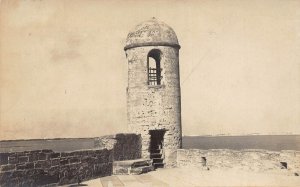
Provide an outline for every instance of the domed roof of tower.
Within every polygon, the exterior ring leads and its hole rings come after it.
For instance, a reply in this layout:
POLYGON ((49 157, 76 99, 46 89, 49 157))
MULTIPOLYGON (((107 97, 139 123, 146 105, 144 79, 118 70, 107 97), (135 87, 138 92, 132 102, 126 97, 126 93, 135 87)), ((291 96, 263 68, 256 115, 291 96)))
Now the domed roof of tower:
POLYGON ((169 26, 163 22, 160 21, 153 17, 152 19, 143 22, 139 24, 131 31, 129 33, 126 40, 126 45, 124 49, 128 49, 136 47, 147 46, 170 46, 180 48, 177 37, 173 29, 169 26))

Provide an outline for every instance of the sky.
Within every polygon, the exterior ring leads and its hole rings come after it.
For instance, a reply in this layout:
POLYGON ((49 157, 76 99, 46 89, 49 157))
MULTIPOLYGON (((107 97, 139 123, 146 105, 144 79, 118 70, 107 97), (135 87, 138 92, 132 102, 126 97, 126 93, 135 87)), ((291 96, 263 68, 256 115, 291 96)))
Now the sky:
POLYGON ((172 27, 177 34, 180 46, 180 67, 182 114, 183 135, 215 135, 226 134, 230 135, 261 134, 300 134, 300 1, 265 0, 267 1, 247 0, 243 1, 233 0, 221 1, 217 0, 189 1, 154 0, 150 1, 120 0, 109 1, 73 0, 19 0, 0 0, 0 139, 58 138, 81 137, 94 137, 127 131, 126 97, 127 75, 127 61, 123 50, 128 32, 140 23, 154 17, 172 27))

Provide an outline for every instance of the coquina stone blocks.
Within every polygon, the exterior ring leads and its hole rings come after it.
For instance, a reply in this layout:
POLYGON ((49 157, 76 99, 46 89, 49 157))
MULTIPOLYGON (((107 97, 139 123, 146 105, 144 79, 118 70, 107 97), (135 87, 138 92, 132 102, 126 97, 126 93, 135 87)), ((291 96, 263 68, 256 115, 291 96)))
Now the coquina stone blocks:
POLYGON ((137 159, 141 158, 141 136, 134 134, 118 134, 111 136, 100 137, 94 139, 95 145, 94 149, 68 151, 66 152, 57 152, 48 149, 14 152, 6 152, 0 153, 0 187, 16 187, 23 186, 27 187, 32 186, 54 186, 74 183, 95 178, 112 175, 113 163, 115 161, 131 159, 137 159))
POLYGON ((201 168, 218 169, 224 170, 229 169, 234 169, 252 171, 260 172, 275 171, 290 171, 291 174, 300 174, 300 152, 292 150, 274 151, 251 149, 238 150, 222 149, 211 149, 207 150, 195 149, 177 149, 177 166, 180 167, 192 166, 201 168))
POLYGON ((167 167, 172 167, 176 165, 176 149, 181 148, 182 144, 181 113, 180 77, 179 74, 179 46, 176 35, 172 28, 159 21, 153 19, 138 25, 135 29, 128 34, 125 50, 128 63, 127 111, 128 117, 128 127, 131 132, 141 134, 142 140, 142 158, 149 158, 150 154, 150 141, 151 139, 150 130, 164 130, 165 132, 163 139, 163 150, 167 167), (149 85, 149 56, 154 50, 158 53, 155 57, 160 65, 156 68, 161 68, 160 74, 156 76, 161 80, 155 85, 149 85))

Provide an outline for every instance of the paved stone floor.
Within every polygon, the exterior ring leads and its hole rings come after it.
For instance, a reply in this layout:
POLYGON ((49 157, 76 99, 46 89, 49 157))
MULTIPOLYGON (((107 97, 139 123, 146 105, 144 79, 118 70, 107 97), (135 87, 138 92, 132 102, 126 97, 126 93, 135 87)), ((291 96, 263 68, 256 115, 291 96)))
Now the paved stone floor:
MULTIPOLYGON (((196 168, 176 168, 174 169, 162 169, 151 172, 146 174, 138 175, 126 175, 110 176, 83 182, 81 186, 109 187, 178 187, 211 186, 300 186, 300 176, 294 176, 293 173, 286 170, 279 171, 275 173, 260 173, 250 172, 235 170, 226 170, 228 171, 220 170, 208 171, 196 168)), ((75 185, 68 185, 71 186, 77 186, 75 185)))

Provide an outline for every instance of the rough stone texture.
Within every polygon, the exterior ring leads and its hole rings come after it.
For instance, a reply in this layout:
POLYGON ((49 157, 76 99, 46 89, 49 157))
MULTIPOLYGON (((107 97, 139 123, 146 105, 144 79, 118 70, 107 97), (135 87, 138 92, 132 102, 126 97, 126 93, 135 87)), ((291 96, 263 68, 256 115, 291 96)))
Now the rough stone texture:
POLYGON ((283 151, 279 152, 263 150, 245 150, 237 151, 239 150, 217 149, 206 150, 194 149, 177 149, 177 166, 179 167, 190 166, 207 167, 211 169, 226 169, 233 168, 252 171, 266 171, 279 170, 283 168, 280 162, 287 162, 287 169, 296 173, 300 172, 300 151, 283 151), (203 158, 205 158, 206 164, 203 158))
POLYGON ((127 100, 128 124, 130 132, 141 134, 142 138, 142 158, 149 158, 149 153, 150 137, 149 130, 166 130, 163 146, 165 153, 166 167, 172 167, 176 165, 176 156, 167 154, 181 148, 182 142, 181 117, 180 81, 179 76, 179 50, 180 49, 166 46, 147 46, 143 47, 137 47, 126 50, 126 53, 128 61, 128 77, 127 100), (161 74, 163 77, 161 81, 161 85, 151 86, 148 85, 147 64, 147 56, 150 50, 155 49, 160 50, 162 54, 160 63, 162 70, 161 74))
POLYGON ((115 161, 113 163, 113 174, 116 175, 121 175, 136 174, 140 174, 144 172, 151 171, 153 170, 152 161, 153 160, 143 159, 137 159, 133 160, 117 161, 115 161), (134 172, 131 172, 132 171, 134 172))
POLYGON ((106 136, 98 137, 94 138, 94 147, 97 148, 102 148, 113 149, 114 145, 116 144, 116 140, 114 135, 110 135, 106 136))
POLYGON ((111 175, 114 156, 116 156, 115 160, 132 159, 136 159, 141 158, 141 136, 134 134, 117 134, 117 135, 95 138, 95 149, 82 150, 66 152, 55 152, 51 150, 40 150, 5 153, 0 153, 0 186, 42 186, 57 185, 73 183, 77 183, 79 179, 83 181, 95 178, 111 175))
POLYGON ((116 134, 115 138, 116 142, 114 146, 113 152, 114 156, 114 161, 129 160, 137 159, 141 158, 141 135, 133 134, 116 134))
POLYGON ((97 149, 95 150, 85 150, 70 152, 57 153, 50 150, 43 150, 8 153, 0 153, 0 156, 3 161, 1 164, 0 177, 0 186, 43 186, 51 184, 55 185, 60 184, 77 183, 79 178, 81 180, 86 180, 98 177, 106 176, 112 174, 113 151, 105 149, 97 149))
POLYGON ((155 18, 150 19, 150 20, 143 22, 139 24, 131 31, 129 33, 126 40, 126 47, 134 46, 136 45, 150 43, 154 45, 163 43, 168 44, 173 44, 178 45, 178 40, 176 35, 174 31, 171 27, 166 24, 158 20, 155 18))
POLYGON ((113 149, 114 160, 119 161, 124 160, 128 160, 137 159, 141 158, 141 135, 129 133, 121 133, 113 135, 100 137, 94 139, 95 148, 102 148, 113 149))
POLYGON ((135 29, 129 33, 126 42, 126 55, 128 62, 128 77, 127 100, 128 124, 130 132, 141 134, 142 138, 142 158, 150 158, 150 130, 165 130, 163 145, 165 162, 167 168, 176 166, 176 149, 181 148, 182 144, 181 115, 180 81, 179 72, 179 46, 176 34, 172 28, 154 18, 150 20, 137 25, 135 29), (152 49, 156 49, 161 52, 160 61, 160 68, 162 68, 161 77, 161 85, 152 86, 148 85, 148 54, 152 49))

